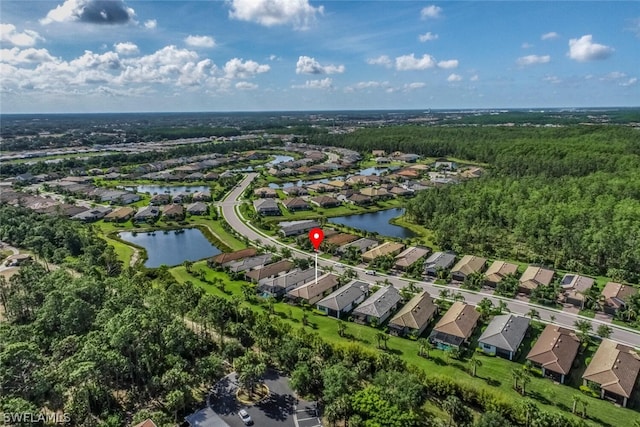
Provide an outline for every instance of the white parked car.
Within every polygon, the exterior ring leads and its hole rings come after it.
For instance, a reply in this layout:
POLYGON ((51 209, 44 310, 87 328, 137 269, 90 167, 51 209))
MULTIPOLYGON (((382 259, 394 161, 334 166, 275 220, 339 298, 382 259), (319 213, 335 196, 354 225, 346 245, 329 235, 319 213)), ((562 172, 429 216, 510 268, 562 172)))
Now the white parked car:
POLYGON ((241 409, 238 413, 239 416, 245 425, 250 426, 248 425, 253 425, 253 421, 251 417, 245 409, 241 409))

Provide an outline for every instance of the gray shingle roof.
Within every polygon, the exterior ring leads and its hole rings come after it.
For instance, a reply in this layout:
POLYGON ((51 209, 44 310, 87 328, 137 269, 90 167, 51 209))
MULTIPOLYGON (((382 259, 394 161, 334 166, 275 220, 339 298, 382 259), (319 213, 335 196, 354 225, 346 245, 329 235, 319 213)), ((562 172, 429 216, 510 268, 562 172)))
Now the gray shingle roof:
POLYGON ((354 310, 354 313, 379 318, 384 316, 385 314, 399 303, 401 299, 399 292, 394 286, 387 286, 381 288, 368 298, 354 310))
POLYGON ((368 292, 369 285, 367 283, 360 281, 351 281, 351 282, 341 287, 317 303, 317 305, 340 311, 344 309, 368 292))
POLYGON ((434 252, 425 262, 425 268, 438 268, 436 267, 448 268, 452 266, 455 260, 455 254, 446 252, 434 252))
POLYGON ((516 352, 529 326, 529 319, 509 314, 496 316, 489 324, 479 339, 479 342, 488 344, 504 350, 512 351, 516 352))
POLYGON ((283 288, 285 289, 296 284, 305 283, 315 278, 315 269, 310 268, 305 270, 300 270, 296 269, 284 275, 260 280, 258 284, 265 286, 283 288))

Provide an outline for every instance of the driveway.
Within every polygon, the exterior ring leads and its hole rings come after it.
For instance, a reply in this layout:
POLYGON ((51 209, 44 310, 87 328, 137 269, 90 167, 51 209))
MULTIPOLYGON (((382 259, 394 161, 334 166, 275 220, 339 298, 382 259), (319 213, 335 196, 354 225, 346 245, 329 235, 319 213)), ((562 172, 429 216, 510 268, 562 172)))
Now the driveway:
POLYGON ((237 401, 235 395, 238 387, 237 376, 233 373, 224 378, 215 386, 215 390, 210 399, 210 407, 231 427, 240 427, 245 426, 238 415, 238 411, 244 408, 251 416, 256 426, 279 427, 316 427, 321 426, 320 420, 315 415, 315 407, 311 402, 298 401, 289 385, 288 378, 281 376, 274 371, 269 371, 264 378, 264 382, 270 390, 270 395, 254 405, 246 406, 237 401))

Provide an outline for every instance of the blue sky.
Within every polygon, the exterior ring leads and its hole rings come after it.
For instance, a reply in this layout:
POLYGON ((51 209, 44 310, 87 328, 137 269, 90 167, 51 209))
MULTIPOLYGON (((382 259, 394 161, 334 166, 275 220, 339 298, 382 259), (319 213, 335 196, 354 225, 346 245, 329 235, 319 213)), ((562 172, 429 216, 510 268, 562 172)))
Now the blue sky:
POLYGON ((466 108, 530 108, 640 105, 640 2, 599 1, 482 1, 466 2, 255 0, 201 1, 145 1, 99 0, 5 1, 0 2, 1 41, 0 64, 0 113, 52 112, 223 111, 466 108))

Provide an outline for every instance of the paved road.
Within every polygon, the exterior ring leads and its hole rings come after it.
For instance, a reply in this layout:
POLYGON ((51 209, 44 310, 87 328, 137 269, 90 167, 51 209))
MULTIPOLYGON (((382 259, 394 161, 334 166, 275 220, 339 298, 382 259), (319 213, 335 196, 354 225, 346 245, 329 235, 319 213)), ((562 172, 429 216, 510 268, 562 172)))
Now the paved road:
MULTIPOLYGON (((599 319, 590 319, 576 314, 552 309, 523 301, 500 297, 481 292, 470 291, 451 286, 436 285, 427 281, 416 281, 389 275, 377 275, 376 280, 388 279, 392 285, 400 289, 412 282, 417 286, 427 291, 433 296, 438 296, 441 289, 448 289, 454 292, 460 292, 464 297, 466 302, 476 305, 484 298, 489 298, 496 306, 500 300, 506 302, 509 310, 514 314, 525 315, 533 308, 539 312, 541 320, 551 323, 551 316, 555 316, 553 323, 567 328, 574 329, 574 322, 579 319, 590 321, 594 331, 601 324, 605 324, 611 327, 613 331, 611 338, 621 343, 635 347, 640 347, 640 333, 628 328, 618 326, 599 319)), ((285 244, 270 236, 263 234, 256 229, 243 222, 236 207, 240 205, 242 194, 247 187, 256 177, 258 173, 249 173, 227 196, 220 204, 223 216, 232 228, 252 241, 264 244, 274 245, 279 248, 288 247, 294 257, 302 257, 307 258, 314 255, 285 244)), ((360 280, 371 282, 374 277, 366 274, 364 269, 350 266, 335 261, 319 258, 318 263, 319 268, 332 266, 339 274, 346 267, 354 269, 357 273, 360 280)))

